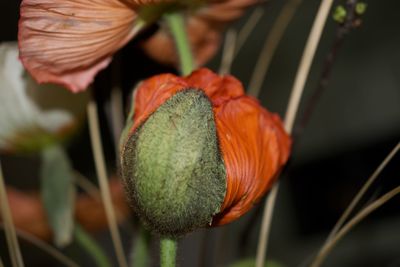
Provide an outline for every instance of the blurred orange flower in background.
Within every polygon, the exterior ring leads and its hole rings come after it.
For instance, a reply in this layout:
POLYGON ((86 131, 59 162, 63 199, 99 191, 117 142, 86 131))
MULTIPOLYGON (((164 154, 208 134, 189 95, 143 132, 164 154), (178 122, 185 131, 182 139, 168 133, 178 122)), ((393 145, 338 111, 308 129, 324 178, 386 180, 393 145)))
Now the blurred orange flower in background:
MULTIPOLYGON (((240 18, 248 8, 259 3, 259 0, 227 0, 223 1, 212 2, 190 14, 187 19, 186 28, 190 45, 191 45, 196 65, 201 66, 207 63, 216 53, 220 46, 223 32, 227 26, 235 20, 240 18)), ((147 40, 142 43, 142 47, 150 57, 166 65, 178 65, 178 59, 176 50, 174 44, 167 31, 163 30, 159 30, 147 40)), ((161 25, 162 28, 167 26, 161 25)))
MULTIPOLYGON (((83 0, 23 0, 20 9, 19 35, 20 57, 25 67, 39 83, 50 82, 60 84, 75 92, 84 91, 92 81, 97 72, 104 68, 110 63, 112 55, 123 46, 147 25, 152 23, 162 15, 163 9, 157 8, 157 4, 173 3, 190 6, 199 6, 200 1, 192 1, 188 3, 183 3, 176 1, 150 0, 99 0, 95 1, 83 0), (143 8, 149 8, 153 9, 142 12, 143 8)), ((256 3, 255 0, 227 0, 220 3, 213 3, 198 10, 188 22, 189 39, 198 58, 197 62, 201 64, 210 58, 216 51, 219 44, 219 35, 224 27, 220 26, 240 16, 246 6, 256 3)), ((160 31, 144 45, 145 49, 152 57, 169 64, 176 61, 173 43, 168 34, 160 31)))
MULTIPOLYGON (((38 192, 31 192, 21 191, 15 188, 7 186, 7 194, 10 207, 11 213, 15 226, 19 229, 34 235, 39 238, 46 240, 51 240, 52 234, 41 198, 38 192)), ((99 231, 105 229, 108 225, 103 204, 99 196, 95 197, 85 194, 79 194, 75 204, 75 215, 76 221, 80 223, 84 228, 92 232, 99 231)), ((109 183, 112 199, 116 213, 118 222, 123 222, 128 217, 130 212, 124 197, 122 186, 119 179, 112 178, 109 183)), ((2 221, 0 216, 0 222, 2 221)))
POLYGON ((140 5, 150 4, 155 1, 135 1, 101 0, 96 1, 80 0, 23 0, 20 10, 19 35, 20 57, 25 67, 38 82, 51 82, 63 85, 76 92, 86 89, 97 72, 107 66, 111 60, 112 54, 130 40, 139 30, 140 26, 136 21, 138 15, 136 11, 140 5))

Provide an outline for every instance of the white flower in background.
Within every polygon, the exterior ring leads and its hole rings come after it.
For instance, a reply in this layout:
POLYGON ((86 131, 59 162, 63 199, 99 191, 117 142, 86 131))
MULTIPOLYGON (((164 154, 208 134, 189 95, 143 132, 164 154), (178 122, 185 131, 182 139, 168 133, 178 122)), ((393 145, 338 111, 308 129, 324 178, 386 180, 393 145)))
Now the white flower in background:
MULTIPOLYGON (((58 139, 66 135, 76 123, 73 112, 65 108, 72 96, 58 96, 58 102, 62 101, 61 106, 55 103, 51 103, 52 109, 43 109, 39 103, 48 101, 45 106, 49 107, 49 102, 55 102, 54 95, 61 91, 63 95, 65 90, 62 90, 53 85, 39 85, 35 83, 25 71, 18 57, 18 47, 16 42, 0 43, 0 151, 16 152, 17 151, 30 151, 42 148, 46 145, 54 142, 58 139)), ((82 103, 82 97, 74 96, 79 99, 77 102, 82 103)))

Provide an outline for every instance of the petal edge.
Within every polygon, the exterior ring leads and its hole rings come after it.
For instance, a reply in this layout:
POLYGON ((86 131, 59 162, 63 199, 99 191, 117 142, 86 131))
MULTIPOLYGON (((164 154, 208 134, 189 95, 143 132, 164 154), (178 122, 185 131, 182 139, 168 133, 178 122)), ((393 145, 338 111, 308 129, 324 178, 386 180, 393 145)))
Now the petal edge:
POLYGON ((21 60, 26 68, 38 82, 52 82, 64 85, 75 92, 84 90, 92 80, 96 73, 107 66, 111 59, 111 55, 128 41, 136 32, 135 22, 136 12, 121 1, 117 0, 99 0, 95 1, 75 0, 22 0, 20 12, 19 31, 18 35, 21 60))

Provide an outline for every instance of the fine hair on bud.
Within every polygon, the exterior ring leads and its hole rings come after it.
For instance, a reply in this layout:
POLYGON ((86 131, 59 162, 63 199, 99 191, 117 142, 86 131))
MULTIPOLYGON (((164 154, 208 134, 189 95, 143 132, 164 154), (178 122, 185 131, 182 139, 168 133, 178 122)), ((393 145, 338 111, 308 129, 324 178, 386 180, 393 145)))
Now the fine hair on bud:
POLYGON ((144 222, 152 231, 165 236, 177 237, 198 228, 211 224, 213 216, 219 213, 226 193, 226 172, 218 141, 212 104, 202 90, 188 88, 178 92, 163 103, 139 126, 130 135, 122 148, 121 159, 121 171, 129 202, 144 222))

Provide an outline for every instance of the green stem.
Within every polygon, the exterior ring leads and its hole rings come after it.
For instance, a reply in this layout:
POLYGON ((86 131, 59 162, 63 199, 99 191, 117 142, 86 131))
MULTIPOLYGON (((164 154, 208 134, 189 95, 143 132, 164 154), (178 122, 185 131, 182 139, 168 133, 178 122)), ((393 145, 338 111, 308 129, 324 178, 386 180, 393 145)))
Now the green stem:
POLYGON ((193 70, 194 66, 192 54, 190 44, 189 44, 183 17, 181 13, 177 12, 169 13, 165 14, 165 19, 167 22, 175 42, 180 61, 181 72, 184 76, 190 74, 193 70))
POLYGON ((88 254, 90 254, 93 259, 96 263, 97 266, 102 267, 111 267, 111 265, 107 257, 104 252, 92 238, 85 230, 78 225, 75 225, 75 229, 74 233, 76 241, 78 242, 81 247, 85 249, 88 254))
POLYGON ((139 229, 133 248, 131 256, 131 267, 143 267, 148 266, 149 256, 149 248, 150 236, 149 232, 140 225, 139 229))
POLYGON ((177 240, 165 237, 161 239, 160 244, 161 253, 160 258, 161 267, 175 267, 176 265, 176 260, 177 244, 177 240))

